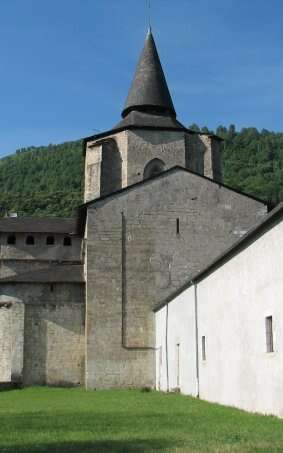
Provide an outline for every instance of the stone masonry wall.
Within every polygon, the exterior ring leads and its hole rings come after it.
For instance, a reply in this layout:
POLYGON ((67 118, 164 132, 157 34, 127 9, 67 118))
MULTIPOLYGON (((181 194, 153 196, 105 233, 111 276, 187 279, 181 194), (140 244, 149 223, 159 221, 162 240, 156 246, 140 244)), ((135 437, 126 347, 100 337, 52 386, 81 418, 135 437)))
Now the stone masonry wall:
POLYGON ((213 137, 203 134, 198 134, 192 133, 190 134, 186 134, 186 167, 194 172, 201 174, 214 180, 220 182, 222 181, 221 154, 221 141, 213 137))
POLYGON ((91 388, 130 387, 154 386, 154 322, 152 309, 222 252, 252 226, 266 211, 265 206, 259 202, 230 190, 199 176, 177 170, 154 180, 149 181, 126 192, 97 203, 88 209, 87 228, 87 257, 86 262, 87 284, 87 324, 86 328, 87 344, 87 386, 91 388))
POLYGON ((146 165, 153 159, 158 158, 164 162, 166 170, 177 165, 185 167, 186 163, 185 134, 181 131, 138 130, 128 131, 128 144, 129 148, 128 157, 127 186, 143 180, 143 175, 146 165))
MULTIPOLYGON (((10 360, 12 371, 12 379, 17 381, 23 380, 24 385, 76 385, 84 383, 84 363, 85 359, 84 346, 85 333, 84 328, 85 318, 84 295, 84 285, 61 283, 51 284, 27 283, 23 284, 17 283, 0 283, 0 290, 1 296, 16 301, 10 310, 9 339, 11 347, 10 360)), ((0 309, 0 335, 2 335, 1 313, 0 309)))
MULTIPOLYGON (((165 165, 165 170, 178 165, 189 169, 195 172, 216 180, 221 182, 221 157, 220 152, 221 142, 214 138, 204 134, 188 133, 181 131, 173 131, 142 129, 136 129, 134 130, 126 130, 116 134, 110 135, 104 139, 95 141, 89 141, 86 148, 85 167, 85 202, 98 198, 105 193, 103 188, 102 159, 106 160, 107 152, 111 153, 111 147, 110 142, 114 141, 118 150, 119 150, 121 162, 119 163, 121 175, 121 184, 115 188, 126 187, 142 180, 146 165, 153 159, 161 159, 165 165)), ((109 176, 114 169, 110 165, 108 169, 109 176)), ((119 175, 115 175, 115 180, 119 179, 119 175)))
POLYGON ((101 177, 103 149, 103 143, 111 140, 115 140, 121 156, 121 175, 122 187, 127 186, 127 158, 128 140, 127 131, 124 131, 117 134, 109 135, 106 140, 89 141, 86 146, 85 165, 85 184, 84 201, 87 202, 96 198, 99 198, 101 194, 101 177))
POLYGON ((0 382, 11 382, 11 345, 12 341, 11 334, 11 308, 5 307, 4 306, 0 308, 0 382))
POLYGON ((24 385, 80 385, 84 384, 84 308, 82 304, 63 304, 57 305, 48 304, 44 305, 26 305, 25 326, 24 369, 24 385))
POLYGON ((11 298, 1 296, 1 300, 6 298, 8 301, 6 305, 1 302, 0 309, 0 381, 9 382, 7 381, 17 382, 22 382, 23 362, 23 345, 24 323, 24 305, 11 298))
POLYGON ((22 303, 16 302, 12 305, 11 312, 11 380, 14 382, 22 382, 23 376, 23 359, 24 337, 24 327, 25 305, 22 303))
POLYGON ((81 245, 82 239, 78 236, 72 236, 72 246, 63 246, 63 239, 66 235, 58 234, 53 234, 55 241, 55 245, 46 245, 46 238, 49 233, 42 233, 32 234, 35 239, 35 245, 25 245, 25 239, 28 234, 18 233, 16 235, 16 245, 7 245, 7 236, 11 233, 0 233, 0 260, 30 260, 53 261, 81 261, 81 245))

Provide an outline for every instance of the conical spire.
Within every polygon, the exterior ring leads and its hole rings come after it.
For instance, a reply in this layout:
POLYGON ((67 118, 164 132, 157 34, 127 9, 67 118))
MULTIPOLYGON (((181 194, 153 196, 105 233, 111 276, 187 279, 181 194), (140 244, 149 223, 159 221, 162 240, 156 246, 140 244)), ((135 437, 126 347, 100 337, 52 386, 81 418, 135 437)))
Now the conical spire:
POLYGON ((122 114, 123 119, 132 111, 138 111, 147 113, 160 114, 176 117, 176 113, 174 107, 164 74, 156 47, 151 29, 149 29, 146 39, 144 48, 141 54, 133 81, 122 114))

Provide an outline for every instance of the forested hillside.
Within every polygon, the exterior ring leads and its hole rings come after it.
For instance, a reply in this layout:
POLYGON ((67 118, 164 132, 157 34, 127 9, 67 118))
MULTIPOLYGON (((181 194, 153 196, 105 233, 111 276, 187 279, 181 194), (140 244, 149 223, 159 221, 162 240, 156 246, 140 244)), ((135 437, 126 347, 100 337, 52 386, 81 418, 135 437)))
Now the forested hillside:
POLYGON ((2 215, 9 211, 17 212, 20 215, 29 215, 42 216, 47 215, 70 216, 75 208, 82 203, 83 170, 82 147, 81 141, 64 143, 59 145, 51 145, 44 147, 33 147, 17 150, 15 154, 4 158, 0 160, 0 202, 2 215))
MULTIPOLYGON (((31 215, 40 216, 47 215, 70 216, 78 205, 82 203, 83 173, 82 141, 78 141, 43 147, 32 147, 19 150, 14 154, 0 160, 0 196, 1 216, 8 212, 16 212, 20 215, 31 215)), ((208 131, 207 127, 200 128, 204 132, 214 132, 224 139, 223 152, 223 161, 224 183, 273 203, 283 200, 283 133, 276 133, 265 130, 259 131, 254 128, 245 128, 238 132, 233 125, 227 127, 219 126, 216 131, 208 131)), ((191 128, 199 130, 198 125, 192 125, 191 128)))
MULTIPOLYGON (((275 133, 264 129, 260 132, 255 128, 244 128, 238 133, 233 124, 228 127, 219 126, 215 131, 210 131, 205 127, 201 129, 204 132, 213 132, 224 139, 223 150, 222 154, 224 182, 232 187, 243 191, 249 194, 257 196, 273 204, 283 200, 283 133, 275 133)), ((198 126, 192 124, 191 128, 198 129, 198 126)))

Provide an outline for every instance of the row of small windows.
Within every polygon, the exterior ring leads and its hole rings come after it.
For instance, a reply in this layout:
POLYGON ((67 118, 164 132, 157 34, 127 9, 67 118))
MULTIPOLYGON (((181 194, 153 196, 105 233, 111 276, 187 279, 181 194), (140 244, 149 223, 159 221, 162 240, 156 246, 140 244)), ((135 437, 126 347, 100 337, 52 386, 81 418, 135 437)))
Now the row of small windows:
MULTIPOLYGON (((265 318, 265 324, 266 344, 266 352, 269 353, 275 352, 274 351, 273 330, 273 320, 272 316, 269 316, 265 318)), ((202 335, 201 341, 202 339, 201 344, 202 360, 206 362, 206 337, 202 335)))
MULTIPOLYGON (((32 235, 27 235, 25 239, 25 244, 28 245, 35 245, 36 241, 34 236, 32 235)), ((7 237, 7 244, 10 245, 15 245, 16 243, 16 235, 12 234, 7 237)), ((46 245, 55 245, 55 237, 53 236, 47 236, 46 239, 46 245)), ((70 246, 72 245, 72 241, 71 237, 67 236, 65 236, 63 240, 63 245, 66 246, 70 246)))

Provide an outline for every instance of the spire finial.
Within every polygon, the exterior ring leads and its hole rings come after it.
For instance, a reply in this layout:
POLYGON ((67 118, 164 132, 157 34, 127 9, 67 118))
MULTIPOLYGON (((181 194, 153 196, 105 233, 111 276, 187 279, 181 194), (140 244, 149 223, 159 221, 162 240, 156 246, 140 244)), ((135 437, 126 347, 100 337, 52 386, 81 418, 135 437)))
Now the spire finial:
POLYGON ((152 30, 151 23, 151 0, 147 0, 148 6, 148 34, 150 34, 152 30))

